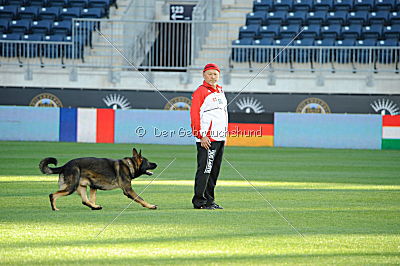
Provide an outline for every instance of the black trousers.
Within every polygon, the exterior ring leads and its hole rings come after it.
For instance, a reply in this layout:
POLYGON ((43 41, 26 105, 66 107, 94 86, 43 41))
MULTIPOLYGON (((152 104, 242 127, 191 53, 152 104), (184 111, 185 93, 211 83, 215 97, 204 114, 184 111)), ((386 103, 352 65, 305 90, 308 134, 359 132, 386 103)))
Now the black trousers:
POLYGON ((200 143, 197 143, 197 169, 195 177, 194 194, 192 201, 194 207, 199 207, 203 205, 210 205, 214 203, 215 196, 214 195, 214 191, 219 174, 224 150, 225 141, 216 141, 212 142, 209 151, 202 147, 200 143))

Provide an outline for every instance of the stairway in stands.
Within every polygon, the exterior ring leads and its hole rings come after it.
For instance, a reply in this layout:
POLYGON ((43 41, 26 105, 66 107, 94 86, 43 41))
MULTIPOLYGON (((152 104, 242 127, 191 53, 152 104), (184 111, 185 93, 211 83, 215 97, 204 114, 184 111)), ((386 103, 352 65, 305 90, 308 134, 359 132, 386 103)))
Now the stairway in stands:
POLYGON ((222 7, 220 16, 217 20, 217 22, 223 22, 229 25, 222 25, 214 24, 211 31, 210 31, 205 43, 195 61, 196 66, 201 66, 207 64, 210 58, 214 58, 214 63, 218 64, 222 68, 228 68, 228 62, 227 58, 230 52, 229 47, 232 41, 238 39, 238 29, 245 24, 246 14, 252 11, 253 5, 253 0, 236 0, 231 4, 227 4, 222 7), (226 43, 226 45, 221 45, 222 43, 226 43))
MULTIPOLYGON (((86 47, 85 52, 85 65, 93 65, 95 66, 100 64, 103 66, 110 66, 111 61, 113 66, 118 66, 122 63, 127 64, 126 62, 120 62, 124 60, 118 53, 114 48, 113 50, 113 56, 110 52, 110 45, 105 38, 96 32, 93 32, 93 48, 86 47)), ((101 33, 111 41, 119 50, 123 50, 121 43, 123 36, 122 25, 120 24, 112 29, 110 22, 106 22, 101 24, 101 33), (113 35, 114 40, 110 39, 113 35)), ((113 5, 110 9, 110 20, 118 20, 123 19, 124 13, 129 6, 130 0, 117 0, 118 8, 117 10, 113 5)))

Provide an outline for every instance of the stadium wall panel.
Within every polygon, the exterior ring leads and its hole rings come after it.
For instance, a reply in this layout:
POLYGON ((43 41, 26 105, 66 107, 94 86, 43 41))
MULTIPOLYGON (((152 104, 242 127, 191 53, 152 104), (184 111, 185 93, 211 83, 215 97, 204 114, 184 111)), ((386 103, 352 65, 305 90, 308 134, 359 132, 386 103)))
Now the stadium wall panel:
POLYGON ((168 144, 185 145, 194 144, 194 139, 191 134, 190 121, 190 116, 188 111, 176 111, 154 110, 116 110, 115 115, 115 143, 133 143, 156 144, 168 144))
POLYGON ((275 122, 274 126, 275 146, 280 147, 301 147, 324 148, 357 149, 380 149, 382 136, 382 116, 378 115, 361 115, 339 114, 308 114, 286 113, 275 113, 275 122))
POLYGON ((60 108, 42 108, 24 107, 0 106, 0 140, 11 141, 59 141, 60 108))

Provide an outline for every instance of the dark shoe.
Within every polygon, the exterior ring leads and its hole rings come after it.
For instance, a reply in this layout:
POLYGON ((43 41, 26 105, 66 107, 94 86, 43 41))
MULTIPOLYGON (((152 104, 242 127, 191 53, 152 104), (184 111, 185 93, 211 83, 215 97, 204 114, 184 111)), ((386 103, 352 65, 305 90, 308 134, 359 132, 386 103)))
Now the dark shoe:
POLYGON ((218 205, 219 204, 214 203, 211 205, 209 206, 212 207, 214 209, 225 209, 223 207, 218 205))
POLYGON ((203 206, 196 207, 198 206, 194 206, 195 209, 203 209, 214 210, 215 208, 211 206, 201 205, 203 206))

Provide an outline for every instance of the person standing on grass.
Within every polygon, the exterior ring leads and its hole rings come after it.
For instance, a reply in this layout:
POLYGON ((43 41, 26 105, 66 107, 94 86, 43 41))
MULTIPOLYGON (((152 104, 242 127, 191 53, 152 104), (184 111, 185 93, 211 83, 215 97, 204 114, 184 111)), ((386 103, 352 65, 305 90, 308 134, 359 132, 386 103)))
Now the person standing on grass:
POLYGON ((198 87, 192 95, 192 104, 190 110, 192 134, 196 137, 197 153, 197 170, 195 175, 194 194, 192 202, 195 209, 224 209, 215 202, 214 191, 220 170, 228 127, 228 122, 227 101, 221 86, 217 85, 220 75, 220 68, 215 64, 207 64, 203 70, 203 84, 198 87))

